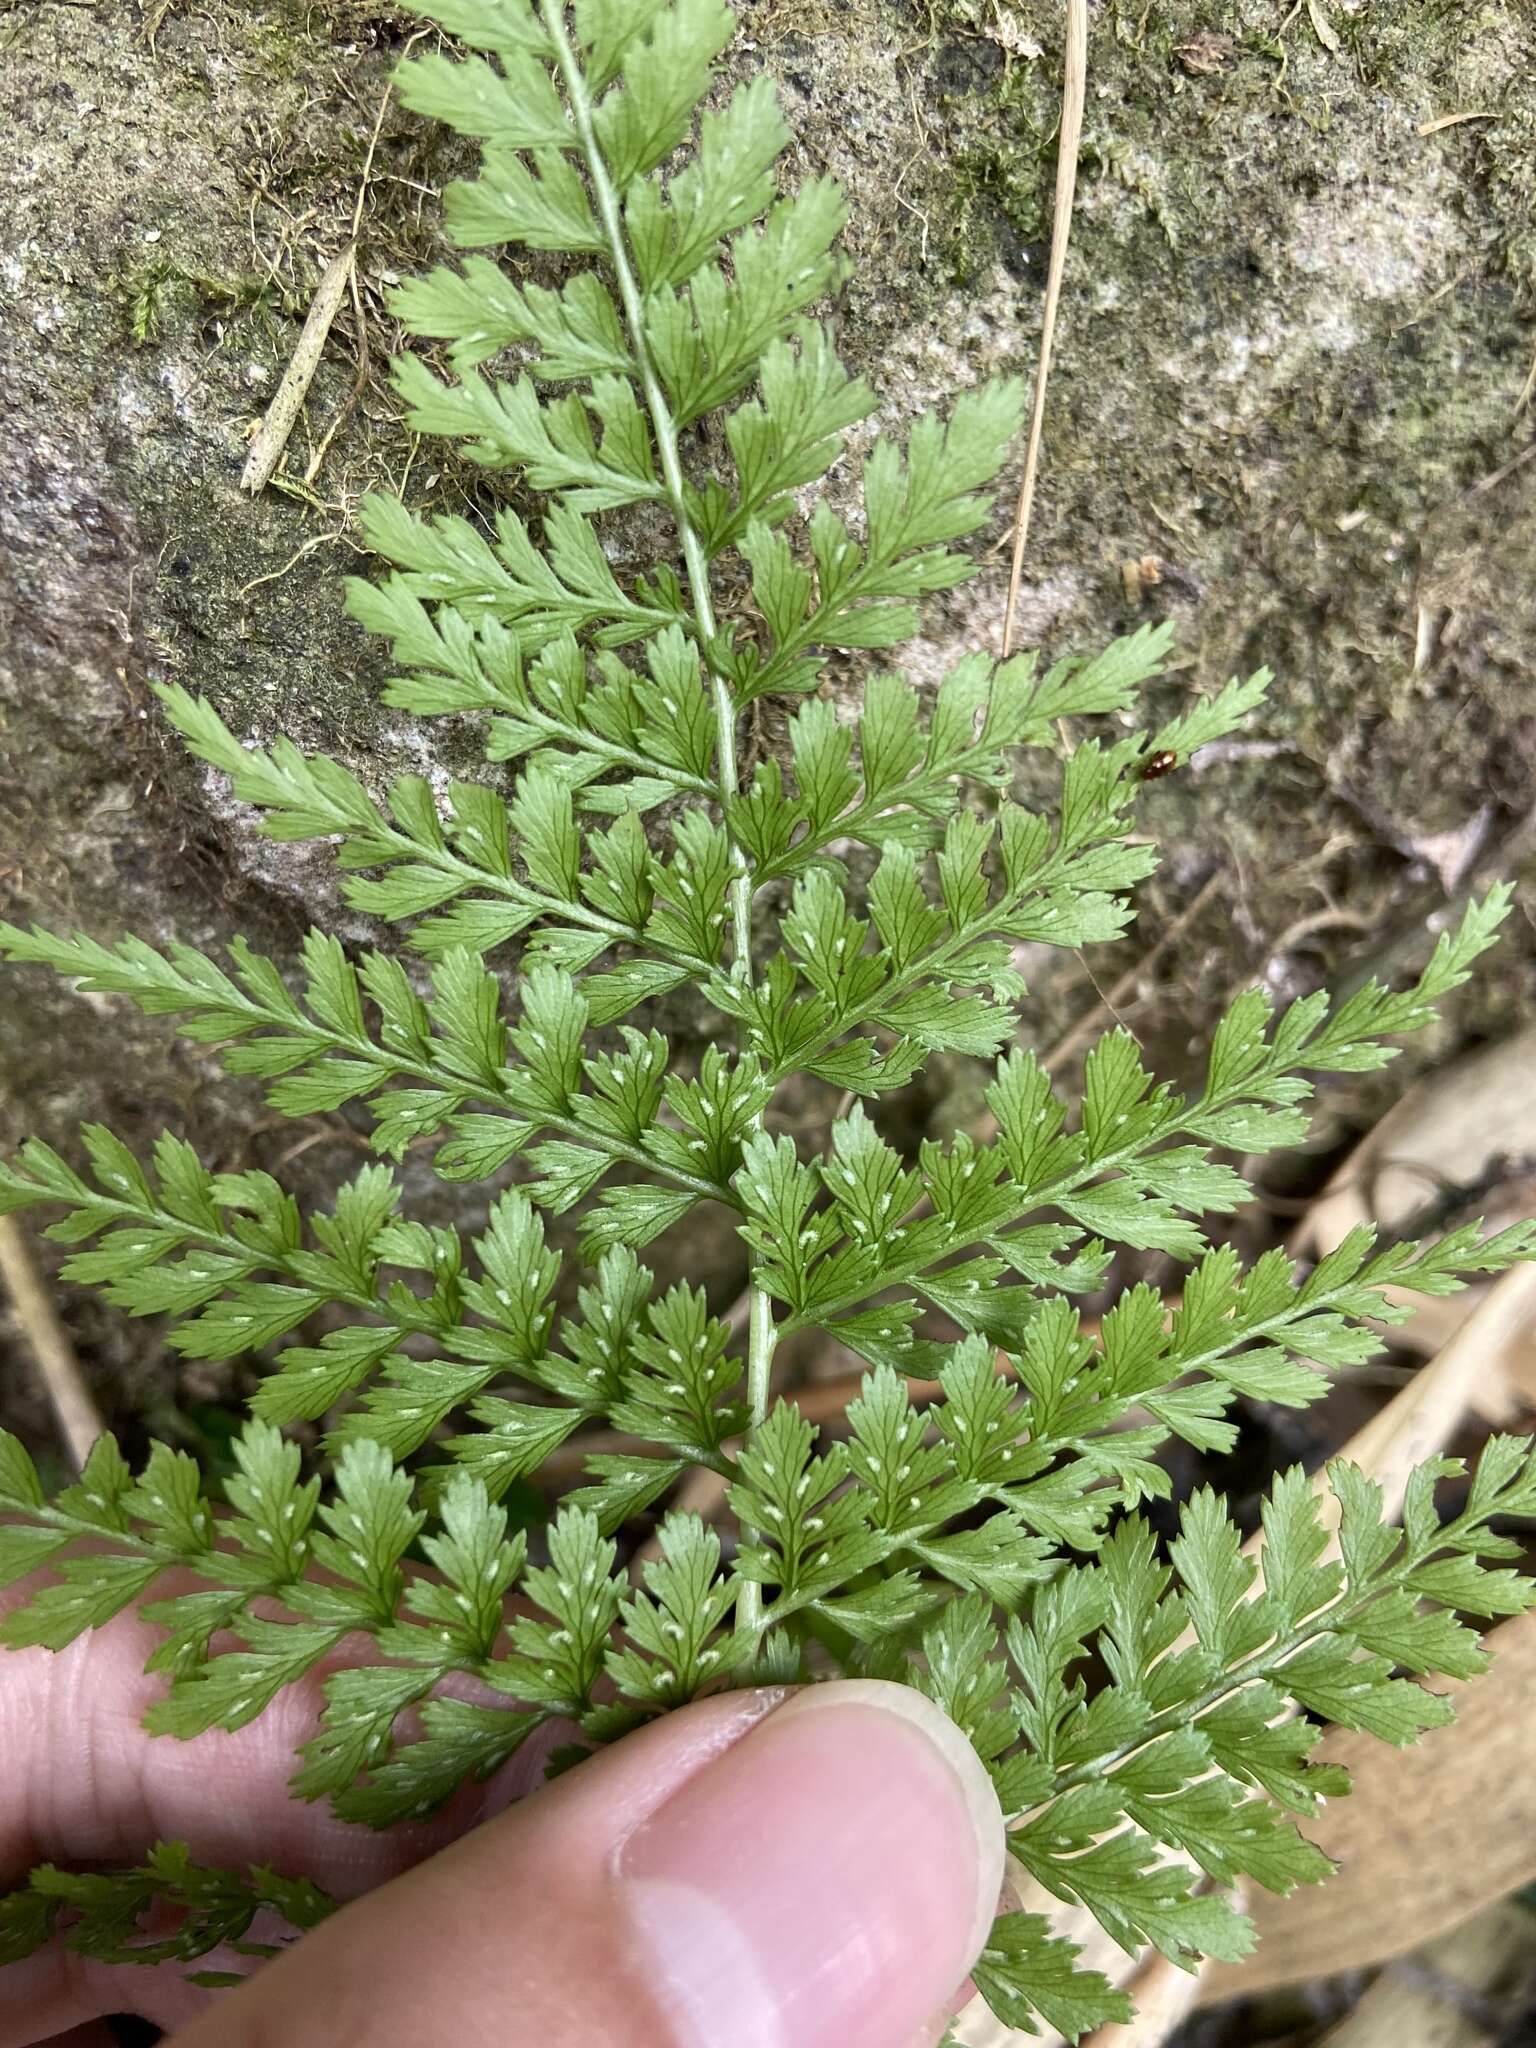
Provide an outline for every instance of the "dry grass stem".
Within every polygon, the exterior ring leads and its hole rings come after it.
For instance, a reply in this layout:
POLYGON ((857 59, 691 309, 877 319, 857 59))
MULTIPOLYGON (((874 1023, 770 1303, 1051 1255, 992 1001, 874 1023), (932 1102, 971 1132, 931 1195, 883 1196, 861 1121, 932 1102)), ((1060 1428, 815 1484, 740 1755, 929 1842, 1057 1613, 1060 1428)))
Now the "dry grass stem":
POLYGON ((1473 109, 1450 113, 1418 124, 1415 132, 1421 137, 1428 137, 1444 130, 1464 123, 1496 119, 1496 113, 1492 110, 1477 110, 1473 109))
POLYGON ((316 291, 294 352, 251 445, 240 480, 242 489, 256 494, 271 480, 300 415, 333 324, 349 286, 356 257, 356 243, 350 243, 329 265, 316 291))
POLYGON ((87 1387, 73 1347, 18 1222, 13 1216, 0 1217, 0 1276, 24 1340, 34 1357, 72 1467, 80 1470, 93 1444, 106 1431, 104 1421, 87 1387))
POLYGON ((1008 656, 1012 648, 1024 560, 1037 481, 1049 371, 1069 240, 1085 101, 1087 58, 1087 0, 1067 0, 1065 59, 1053 229, 1031 419, 1014 527, 1013 548, 1003 630, 1003 654, 1008 656))

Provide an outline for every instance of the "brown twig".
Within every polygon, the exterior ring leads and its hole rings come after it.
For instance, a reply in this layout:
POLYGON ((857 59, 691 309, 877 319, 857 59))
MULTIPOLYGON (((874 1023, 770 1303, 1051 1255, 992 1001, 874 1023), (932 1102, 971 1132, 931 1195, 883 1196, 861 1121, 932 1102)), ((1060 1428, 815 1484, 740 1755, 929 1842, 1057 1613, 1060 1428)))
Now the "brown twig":
POLYGON ((1011 652, 1025 553, 1036 486, 1044 420, 1046 392, 1070 231, 1085 101, 1087 57, 1087 0, 1067 0, 1062 113, 1059 138, 1054 218, 1031 420, 1015 520, 1012 558, 1003 629, 1003 654, 1011 652))
POLYGON ((369 381, 372 371, 372 362, 367 336, 367 323, 358 283, 355 259, 348 269, 348 282, 356 326, 358 347, 357 366, 352 384, 306 466, 303 480, 307 485, 314 482, 337 434, 353 413, 369 381))
POLYGON ((0 1217, 0 1276, 24 1339, 35 1360, 71 1464, 78 1471, 106 1426, 88 1389, 72 1345, 22 1231, 14 1217, 0 1217))
MULTIPOLYGON (((354 382, 313 454, 305 472, 304 482, 313 483, 337 433, 350 417, 370 379, 372 368, 365 313, 358 281, 356 260, 349 266, 348 283, 356 327, 358 359, 354 382)), ((393 92, 393 85, 387 87, 380 101, 368 144, 353 208, 350 239, 354 255, 360 243, 363 212, 371 182, 377 147, 393 92)), ((412 36, 406 46, 407 52, 431 29, 423 29, 412 36)))

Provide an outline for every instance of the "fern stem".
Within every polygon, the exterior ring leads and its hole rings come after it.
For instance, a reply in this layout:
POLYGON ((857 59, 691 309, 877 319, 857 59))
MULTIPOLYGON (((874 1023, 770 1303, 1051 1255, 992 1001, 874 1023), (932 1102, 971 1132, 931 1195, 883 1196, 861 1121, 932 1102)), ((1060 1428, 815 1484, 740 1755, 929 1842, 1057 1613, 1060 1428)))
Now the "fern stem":
MULTIPOLYGON (((656 443, 667 496, 679 536, 704 660, 710 676, 717 726, 718 792, 730 837, 734 873, 729 892, 733 947, 732 979, 750 983, 753 879, 746 853, 730 832, 727 806, 740 787, 736 737, 738 707, 727 683, 712 666, 708 653, 717 633, 706 548, 689 515, 676 424, 649 350, 642 297, 626 244, 618 197, 595 130, 591 95, 567 30, 561 0, 539 1, 582 150, 656 443)), ((777 1330, 769 1294, 756 1284, 755 1271, 749 1289, 747 1384, 750 1435, 766 1419, 777 1330)), ((762 1615, 762 1588, 744 1579, 739 1593, 738 1618, 743 1629, 759 1629, 762 1615)), ((761 1113, 749 1128, 762 1129, 761 1113)))

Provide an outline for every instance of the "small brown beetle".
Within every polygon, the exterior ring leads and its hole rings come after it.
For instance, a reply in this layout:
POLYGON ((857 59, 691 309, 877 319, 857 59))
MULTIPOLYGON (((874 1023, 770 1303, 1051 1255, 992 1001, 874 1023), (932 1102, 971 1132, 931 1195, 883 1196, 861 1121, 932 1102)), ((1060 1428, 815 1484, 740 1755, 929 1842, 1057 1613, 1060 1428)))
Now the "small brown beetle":
POLYGON ((1150 756, 1142 767, 1142 780, 1151 780, 1160 778, 1174 771, 1179 765, 1179 757, 1176 752, 1168 749, 1162 749, 1150 756))

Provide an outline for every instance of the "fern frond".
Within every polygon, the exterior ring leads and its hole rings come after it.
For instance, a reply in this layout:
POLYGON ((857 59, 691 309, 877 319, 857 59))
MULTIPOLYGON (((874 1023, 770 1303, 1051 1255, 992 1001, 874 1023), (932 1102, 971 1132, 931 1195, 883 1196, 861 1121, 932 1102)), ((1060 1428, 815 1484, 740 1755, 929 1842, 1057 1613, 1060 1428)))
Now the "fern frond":
MULTIPOLYGON (((879 670, 850 718, 817 692, 831 654, 891 648, 915 627, 921 598, 961 582, 1021 413, 1016 382, 987 383, 864 456, 851 508, 814 492, 877 401, 813 310, 840 278, 844 200, 830 180, 780 190, 787 131, 765 79, 714 92, 733 17, 714 0, 436 0, 436 20, 469 54, 414 56, 399 74, 402 104, 480 143, 481 169, 445 200, 460 260, 398 287, 398 389, 415 430, 448 438, 515 500, 479 521, 368 499, 362 529, 386 571, 348 586, 352 616, 392 645, 391 707, 472 727, 486 768, 454 782, 403 774, 380 794, 340 762, 237 734, 206 699, 162 688, 163 713, 273 839, 331 841, 351 909, 403 930, 407 959, 309 934, 295 982, 237 938, 222 961, 183 945, 0 928, 0 954, 166 1018, 290 1117, 346 1110, 385 1159, 486 1190, 464 1231, 407 1214, 395 1165, 370 1164, 311 1215, 264 1172, 212 1173, 170 1134, 145 1166, 107 1130, 83 1132, 88 1174, 38 1142, 0 1168, 0 1212, 54 1209, 68 1276, 165 1325, 178 1355, 263 1365, 220 1499, 188 1456, 157 1444, 136 1476, 109 1440, 52 1500, 19 1442, 0 1434, 0 1582, 37 1581, 0 1624, 0 1643, 59 1648, 135 1604, 162 1630, 150 1727, 171 1738, 244 1725, 323 1668, 324 1711, 293 1790, 376 1827, 424 1815, 557 1722, 576 1731, 558 1763, 717 1688, 866 1672, 922 1687, 964 1729, 996 1783, 1017 1857, 1047 1889, 1129 1946, 1236 1957, 1250 1932, 1206 1881, 1288 1887, 1326 1874, 1289 1819, 1343 1788, 1293 1708, 1406 1741, 1447 1711, 1419 1679, 1480 1668, 1472 1617, 1519 1613, 1533 1597, 1497 1524, 1536 1513, 1536 1452, 1497 1437, 1444 1520, 1433 1489, 1462 1468, 1434 1460, 1412 1480, 1398 1529, 1359 1472, 1331 1469, 1340 1555, 1299 1472, 1276 1482, 1257 1566, 1208 1490, 1186 1503, 1165 1558, 1136 1507, 1169 1491, 1168 1442, 1225 1450, 1238 1396, 1300 1408, 1376 1350, 1402 1290, 1440 1294, 1536 1253, 1536 1226, 1377 1249, 1362 1231, 1310 1268, 1271 1251, 1246 1268, 1205 1229, 1250 1192, 1226 1158, 1299 1143, 1318 1076, 1373 1070, 1466 978, 1510 907, 1506 888, 1472 905, 1411 987, 1232 1005, 1189 1097, 1156 1080, 1126 1032, 1100 1037, 1069 1100, 1027 1046, 1025 960, 1117 936, 1154 858, 1134 824, 1149 766, 1229 733, 1264 697, 1266 670, 1141 722, 1169 635, 1145 628, 1087 660, 960 658, 932 693, 879 670), (992 1061, 992 1135, 895 1149, 875 1113, 936 1055, 992 1061), (745 1337, 695 1283, 659 1287, 637 1253, 670 1232, 682 1250, 704 1202, 726 1212, 747 1266, 745 1337), (840 1435, 826 1440, 772 1379, 781 1336, 819 1329, 870 1366, 840 1435), (1072 1300, 1104 1284, 1113 1248, 1159 1252, 1186 1268, 1177 1298, 1132 1284, 1089 1331, 1072 1300), (725 1482, 735 1542, 665 1502, 693 1468, 725 1482), (513 1519, 557 1451, 583 1474, 532 1542, 513 1519), (781 753, 742 765, 753 704, 798 697, 781 753), (685 991, 722 1042, 686 1047, 647 1011, 685 991), (1056 797, 1038 810, 1017 799, 1023 749, 1060 759, 1056 797), (802 1128, 806 1078, 849 1097, 818 1144, 802 1128), (635 1581, 620 1550, 642 1516, 658 1541, 635 1581), (283 1427, 324 1423, 308 1463, 283 1427)), ((306 1927, 329 1903, 295 1880, 200 1870, 173 1844, 136 1871, 73 1877, 44 1869, 0 1904, 0 1960, 60 1936, 99 1960, 197 1960, 273 1912, 306 1927)), ((973 1975, 1004 2024, 1082 2033, 1129 2008, 1037 1915, 1002 1916, 973 1975)))

